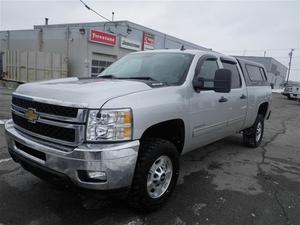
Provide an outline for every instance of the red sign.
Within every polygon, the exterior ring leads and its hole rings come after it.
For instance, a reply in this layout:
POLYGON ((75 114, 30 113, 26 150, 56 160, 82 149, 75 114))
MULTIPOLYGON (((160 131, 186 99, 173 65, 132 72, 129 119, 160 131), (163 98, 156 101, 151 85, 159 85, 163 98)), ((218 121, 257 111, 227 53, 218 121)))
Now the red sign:
POLYGON ((154 48, 154 43, 155 41, 154 36, 153 34, 144 32, 143 35, 143 50, 153 50, 154 48))
POLYGON ((92 42, 104 44, 109 45, 115 46, 116 44, 116 35, 99 31, 94 30, 90 30, 90 41, 92 42))

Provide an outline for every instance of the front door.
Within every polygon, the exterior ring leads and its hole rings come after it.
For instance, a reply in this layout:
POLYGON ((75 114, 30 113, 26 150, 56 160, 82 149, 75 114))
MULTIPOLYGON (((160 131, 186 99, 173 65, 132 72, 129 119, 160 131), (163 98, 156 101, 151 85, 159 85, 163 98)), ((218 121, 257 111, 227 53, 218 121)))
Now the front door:
MULTIPOLYGON (((190 122, 190 127, 192 131, 190 135, 191 145, 191 150, 215 141, 226 136, 227 134, 227 126, 228 110, 230 109, 230 105, 228 101, 225 100, 229 98, 229 93, 218 93, 212 90, 202 90, 198 93, 192 89, 192 95, 190 99, 190 110, 189 114, 190 122)), ((214 84, 214 78, 216 70, 219 68, 220 62, 219 63, 216 57, 215 59, 207 59, 200 64, 202 65, 199 69, 199 76, 203 78, 204 82, 204 86, 208 89, 212 89, 214 84)))

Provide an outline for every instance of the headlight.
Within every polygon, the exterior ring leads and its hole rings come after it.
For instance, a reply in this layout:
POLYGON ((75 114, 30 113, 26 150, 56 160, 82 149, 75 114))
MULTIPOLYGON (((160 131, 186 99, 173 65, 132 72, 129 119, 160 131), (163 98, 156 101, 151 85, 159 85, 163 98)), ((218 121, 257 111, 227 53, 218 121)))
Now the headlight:
POLYGON ((130 109, 126 109, 108 110, 105 109, 101 110, 89 110, 88 122, 86 132, 86 141, 117 141, 132 140, 132 113, 130 109))

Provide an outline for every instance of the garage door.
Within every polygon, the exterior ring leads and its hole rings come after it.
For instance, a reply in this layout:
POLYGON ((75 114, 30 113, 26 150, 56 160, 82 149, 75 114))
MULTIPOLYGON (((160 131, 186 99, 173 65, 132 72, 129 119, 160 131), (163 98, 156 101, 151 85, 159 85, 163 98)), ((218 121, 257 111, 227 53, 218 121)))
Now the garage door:
POLYGON ((102 71, 114 62, 115 62, 117 58, 116 56, 93 53, 92 57, 91 72, 91 76, 96 76, 102 71))

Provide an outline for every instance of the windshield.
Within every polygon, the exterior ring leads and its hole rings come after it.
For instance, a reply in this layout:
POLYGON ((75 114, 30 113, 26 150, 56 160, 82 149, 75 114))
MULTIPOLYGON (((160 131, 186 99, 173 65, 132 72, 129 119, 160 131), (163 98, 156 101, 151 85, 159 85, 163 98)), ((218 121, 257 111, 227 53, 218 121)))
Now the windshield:
POLYGON ((104 76, 117 79, 138 79, 153 80, 165 83, 169 85, 178 85, 183 83, 193 58, 193 54, 181 53, 152 53, 148 52, 146 53, 132 54, 125 56, 113 64, 101 73, 98 77, 104 76))

